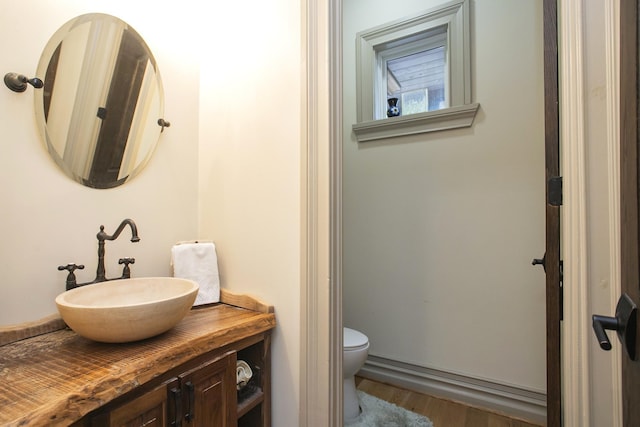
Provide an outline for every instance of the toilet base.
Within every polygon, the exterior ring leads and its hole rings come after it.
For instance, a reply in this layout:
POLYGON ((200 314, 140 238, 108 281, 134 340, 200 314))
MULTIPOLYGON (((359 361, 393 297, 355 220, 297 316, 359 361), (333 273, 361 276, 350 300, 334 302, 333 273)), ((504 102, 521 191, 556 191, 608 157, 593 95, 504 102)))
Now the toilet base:
POLYGON ((357 395, 354 375, 348 378, 344 378, 344 388, 343 392, 344 410, 344 421, 345 423, 354 421, 360 414, 361 410, 358 397, 357 395))

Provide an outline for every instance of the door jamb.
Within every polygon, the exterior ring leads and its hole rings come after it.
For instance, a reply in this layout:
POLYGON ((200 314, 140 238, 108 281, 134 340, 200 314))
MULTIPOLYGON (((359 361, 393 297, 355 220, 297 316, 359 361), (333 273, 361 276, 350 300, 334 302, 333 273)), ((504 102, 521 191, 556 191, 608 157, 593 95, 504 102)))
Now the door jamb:
MULTIPOLYGON (((606 94, 608 164, 609 221, 610 275, 609 279, 610 287, 610 305, 613 313, 622 289, 621 268, 621 202, 620 193, 621 189, 620 158, 621 139, 620 126, 620 107, 621 103, 620 92, 620 53, 621 49, 620 40, 620 4, 618 0, 605 2, 605 26, 606 48, 605 58, 606 70, 606 94)), ((613 394, 612 399, 613 411, 611 415, 612 427, 618 427, 623 425, 622 402, 622 371, 621 346, 617 346, 612 350, 611 357, 612 386, 613 394)))
POLYGON ((563 279, 564 305, 562 352, 563 422, 565 427, 590 425, 589 400, 589 365, 588 344, 589 332, 586 321, 588 314, 587 285, 586 188, 583 81, 584 75, 582 1, 558 2, 559 83, 561 120, 560 125, 561 157, 561 168, 563 176, 563 209, 561 224, 562 257, 564 261, 564 275, 563 279))
POLYGON ((301 291, 300 390, 299 413, 300 427, 341 426, 343 421, 342 360, 341 219, 342 80, 341 76, 342 58, 341 36, 342 20, 342 0, 309 0, 301 3, 303 69, 301 78, 303 83, 301 151, 302 172, 301 181, 302 192, 301 291))
MULTIPOLYGON (((586 145, 584 114, 585 105, 583 77, 585 73, 583 43, 584 37, 583 4, 581 0, 559 2, 558 26, 559 52, 560 109, 561 113, 560 131, 564 202, 561 226, 562 255, 564 260, 564 316, 562 336, 562 375, 563 423, 565 427, 590 425, 591 380, 589 349, 593 339, 589 320, 590 313, 586 214, 587 210, 586 145)), ((620 256, 619 153, 619 2, 614 0, 605 2, 606 54, 604 60, 607 65, 605 86, 607 111, 608 180, 609 202, 610 290, 611 307, 615 307, 620 291, 620 256)), ((616 391, 613 398, 612 426, 622 426, 620 374, 621 370, 618 349, 614 346, 612 357, 613 376, 612 385, 616 391)))

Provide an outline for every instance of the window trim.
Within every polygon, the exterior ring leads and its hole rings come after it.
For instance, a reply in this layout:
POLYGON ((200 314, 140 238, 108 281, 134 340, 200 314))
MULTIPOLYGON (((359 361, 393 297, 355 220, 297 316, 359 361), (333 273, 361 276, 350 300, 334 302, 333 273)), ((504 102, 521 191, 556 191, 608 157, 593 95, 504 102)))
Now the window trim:
POLYGON ((471 104, 471 62, 469 16, 469 0, 455 0, 432 9, 358 33, 356 39, 356 75, 357 123, 352 126, 358 141, 364 141, 471 126, 480 104, 471 104), (379 64, 378 52, 397 40, 408 39, 440 26, 446 26, 448 34, 447 47, 449 80, 449 108, 398 117, 375 119, 375 109, 380 108, 376 98, 381 88, 377 87, 377 76, 379 64))

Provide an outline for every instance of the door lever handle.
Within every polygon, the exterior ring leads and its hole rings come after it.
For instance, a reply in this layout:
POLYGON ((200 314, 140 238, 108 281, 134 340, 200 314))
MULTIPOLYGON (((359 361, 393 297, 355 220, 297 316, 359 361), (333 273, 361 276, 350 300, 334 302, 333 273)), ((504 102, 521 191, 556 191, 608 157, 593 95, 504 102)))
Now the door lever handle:
POLYGON ((592 324, 595 334, 600 346, 603 350, 608 351, 612 349, 612 346, 604 329, 609 330, 618 331, 620 328, 620 324, 619 320, 615 317, 604 316, 598 315, 592 315, 592 324))
POLYGON ((615 317, 596 315, 592 315, 592 325, 600 346, 604 350, 611 350, 612 346, 607 335, 605 330, 612 330, 616 331, 619 339, 625 349, 631 360, 636 360, 636 336, 637 314, 637 308, 635 304, 627 294, 623 294, 620 298, 617 305, 615 317))

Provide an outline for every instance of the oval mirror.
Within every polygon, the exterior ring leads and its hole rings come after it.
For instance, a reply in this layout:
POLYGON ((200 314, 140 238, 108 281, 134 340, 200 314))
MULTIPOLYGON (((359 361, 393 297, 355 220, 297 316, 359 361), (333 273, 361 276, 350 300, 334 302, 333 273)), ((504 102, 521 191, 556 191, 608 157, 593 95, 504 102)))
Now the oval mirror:
POLYGON ((46 46, 39 63, 36 75, 44 81, 44 89, 35 92, 36 120, 49 153, 68 176, 84 185, 95 188, 110 188, 120 185, 141 171, 152 155, 162 130, 158 120, 163 117, 164 103, 162 85, 154 57, 145 42, 133 28, 118 18, 104 14, 85 14, 70 20, 56 32, 46 46))

